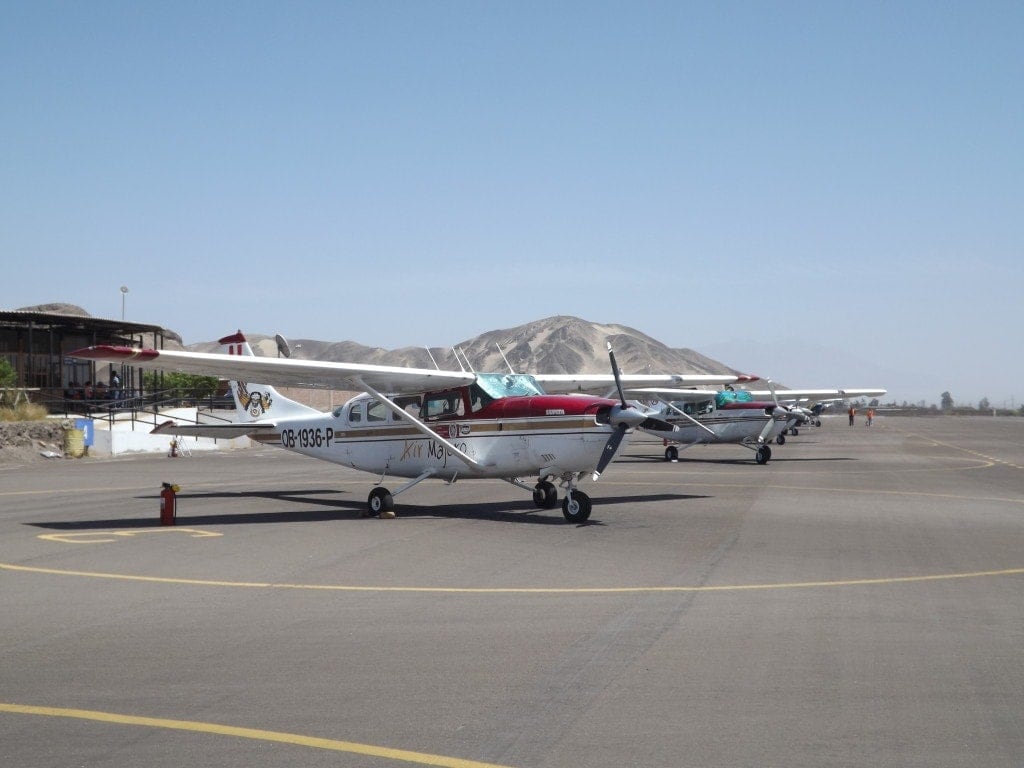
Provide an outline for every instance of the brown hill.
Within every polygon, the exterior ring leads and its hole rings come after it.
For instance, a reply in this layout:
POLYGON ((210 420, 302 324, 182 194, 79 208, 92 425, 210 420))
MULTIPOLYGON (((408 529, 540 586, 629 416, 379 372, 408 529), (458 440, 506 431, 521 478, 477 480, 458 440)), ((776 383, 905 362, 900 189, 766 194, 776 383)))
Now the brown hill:
MULTIPOLYGON (((609 365, 606 342, 612 342, 618 364, 624 373, 646 373, 655 372, 729 374, 742 372, 689 349, 674 349, 639 331, 622 325, 597 323, 570 316, 555 316, 512 328, 490 331, 455 345, 475 371, 501 372, 508 369, 502 354, 516 371, 538 373, 608 373, 609 365)), ((461 367, 451 348, 432 347, 429 352, 421 347, 408 347, 391 350, 365 346, 353 341, 330 342, 308 339, 289 340, 293 358, 428 368, 435 367, 431 355, 439 367, 448 369, 461 367)), ((258 355, 274 356, 278 353, 274 337, 247 332, 247 337, 258 355)), ((188 349, 195 351, 219 351, 216 340, 189 345, 188 349)))

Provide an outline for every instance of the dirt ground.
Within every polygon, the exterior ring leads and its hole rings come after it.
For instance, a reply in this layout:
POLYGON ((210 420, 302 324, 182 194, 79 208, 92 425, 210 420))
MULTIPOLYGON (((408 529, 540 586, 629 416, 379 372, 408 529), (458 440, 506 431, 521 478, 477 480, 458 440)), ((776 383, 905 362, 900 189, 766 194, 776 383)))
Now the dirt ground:
POLYGON ((0 422, 0 464, 23 464, 29 462, 57 460, 43 454, 58 454, 58 458, 63 458, 63 442, 64 428, 60 420, 44 420, 23 422, 0 422))

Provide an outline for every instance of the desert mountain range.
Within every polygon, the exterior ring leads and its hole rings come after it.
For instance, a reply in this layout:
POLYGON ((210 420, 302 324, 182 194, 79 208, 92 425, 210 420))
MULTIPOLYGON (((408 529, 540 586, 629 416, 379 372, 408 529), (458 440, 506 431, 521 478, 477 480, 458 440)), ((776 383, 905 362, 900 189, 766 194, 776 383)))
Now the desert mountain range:
MULTIPOLYGON (((511 328, 489 331, 456 344, 474 370, 492 372, 508 371, 502 352, 516 372, 555 373, 606 373, 610 372, 606 342, 612 342, 618 364, 624 373, 691 373, 724 374, 751 373, 737 370, 688 348, 673 348, 635 329, 623 325, 598 323, 571 316, 554 316, 511 328)), ((407 347, 392 350, 362 345, 355 341, 328 341, 309 339, 288 339, 294 358, 427 368, 459 368, 460 364, 450 347, 407 347)), ((62 302, 28 307, 19 310, 90 317, 89 313, 80 307, 62 302)), ((245 332, 257 355, 276 356, 278 352, 274 336, 245 332)), ((191 351, 219 352, 219 343, 214 340, 184 346, 191 351)), ((181 336, 167 328, 168 347, 178 347, 181 336)))
MULTIPOLYGON (((555 316, 511 328, 489 331, 454 345, 469 360, 461 365, 478 371, 495 372, 508 371, 503 355, 517 372, 553 373, 610 373, 606 342, 612 342, 618 364, 624 373, 649 373, 653 372, 731 374, 740 372, 690 349, 674 349, 639 331, 622 325, 597 323, 570 316, 555 316)), ((307 339, 289 339, 288 343, 295 358, 426 368, 440 367, 445 369, 460 368, 453 349, 438 347, 408 347, 391 350, 365 346, 353 341, 329 342, 307 339)), ((275 338, 246 332, 246 336, 258 354, 273 356, 278 354, 275 338)), ((188 349, 196 351, 218 351, 219 345, 214 341, 190 345, 188 349)))

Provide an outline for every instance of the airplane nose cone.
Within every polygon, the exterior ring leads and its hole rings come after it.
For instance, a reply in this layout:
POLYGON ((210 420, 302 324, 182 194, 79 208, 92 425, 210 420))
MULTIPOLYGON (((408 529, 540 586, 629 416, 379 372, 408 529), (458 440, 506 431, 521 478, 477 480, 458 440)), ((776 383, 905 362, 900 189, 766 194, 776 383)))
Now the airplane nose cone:
POLYGON ((610 423, 614 425, 623 424, 628 427, 633 428, 638 426, 645 421, 648 417, 637 409, 632 407, 623 408, 620 406, 614 406, 610 415, 610 423))

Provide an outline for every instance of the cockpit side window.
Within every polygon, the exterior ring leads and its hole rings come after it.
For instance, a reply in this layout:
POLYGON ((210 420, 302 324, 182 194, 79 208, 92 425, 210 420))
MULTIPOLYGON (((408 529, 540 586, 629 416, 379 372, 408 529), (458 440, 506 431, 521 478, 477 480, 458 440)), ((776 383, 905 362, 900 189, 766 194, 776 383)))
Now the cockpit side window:
POLYGON ((348 418, 349 422, 354 424, 363 422, 363 402, 358 402, 351 405, 348 418))

